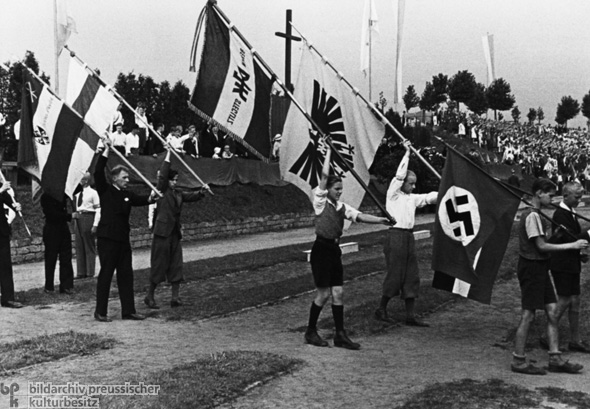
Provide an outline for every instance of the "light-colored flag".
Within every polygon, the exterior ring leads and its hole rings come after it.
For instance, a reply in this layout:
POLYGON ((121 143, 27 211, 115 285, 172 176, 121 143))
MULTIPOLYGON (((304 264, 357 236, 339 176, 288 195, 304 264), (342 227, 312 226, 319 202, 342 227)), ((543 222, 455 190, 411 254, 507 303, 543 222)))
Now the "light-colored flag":
POLYGON ((485 59, 486 60, 487 76, 487 84, 488 86, 496 79, 495 74, 494 51, 494 43, 492 34, 488 34, 482 37, 482 41, 485 59))
POLYGON ((77 34, 76 24, 73 18, 68 15, 67 11, 67 7, 66 0, 56 0, 56 14, 57 36, 57 43, 56 45, 57 49, 56 51, 58 56, 60 55, 64 47, 67 43, 70 37, 72 32, 77 34))
POLYGON ((402 50, 403 30, 405 10, 405 0, 394 0, 393 3, 394 14, 395 14, 394 20, 397 24, 397 29, 395 42, 396 51, 394 65, 394 103, 398 104, 402 102, 402 95, 403 91, 402 80, 402 50))
MULTIPOLYGON (((75 169, 80 167, 79 160, 76 156, 81 143, 89 146, 83 150, 93 154, 100 137, 86 124, 82 118, 62 101, 42 83, 27 71, 23 71, 24 80, 23 85, 18 156, 18 163, 20 167, 32 175, 41 186, 44 192, 58 200, 62 200, 64 193, 71 197, 83 174, 75 169)), ((85 165, 84 171, 90 166, 91 156, 85 165)))
MULTIPOLYGON (((65 101, 77 112, 83 117, 87 125, 98 132, 103 131, 102 136, 110 127, 110 122, 119 105, 119 101, 88 72, 74 57, 70 57, 67 88, 65 101)), ((96 145, 85 143, 87 137, 83 134, 76 142, 71 161, 66 184, 66 193, 70 195, 71 186, 76 187, 80 179, 88 169, 95 153, 96 145)), ((90 128, 84 127, 83 132, 88 132, 90 128)))
MULTIPOLYGON (((366 184, 369 180, 369 169, 385 130, 384 125, 379 121, 366 105, 308 45, 304 44, 302 48, 302 56, 295 91, 295 98, 311 116, 325 134, 329 134, 335 148, 343 158, 358 174, 366 184)), ((326 147, 319 134, 295 106, 291 104, 285 123, 280 153, 280 169, 282 179, 297 186, 311 198, 313 189, 319 185, 326 147)), ((343 190, 342 201, 356 208, 360 205, 365 192, 343 163, 332 153, 332 167, 336 173, 343 177, 343 190)))
POLYGON ((360 70, 366 75, 371 63, 370 59, 371 57, 371 52, 372 42, 378 39, 379 36, 378 19, 374 0, 365 0, 362 24, 360 59, 360 70))

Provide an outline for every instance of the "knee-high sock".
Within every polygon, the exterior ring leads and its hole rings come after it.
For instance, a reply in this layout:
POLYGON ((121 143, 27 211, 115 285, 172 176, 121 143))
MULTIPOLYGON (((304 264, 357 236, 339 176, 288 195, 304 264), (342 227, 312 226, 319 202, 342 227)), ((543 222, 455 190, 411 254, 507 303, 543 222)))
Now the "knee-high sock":
POLYGON ((308 325, 308 329, 316 329, 318 319, 323 307, 321 306, 316 305, 313 301, 310 309, 308 325))
POLYGON ((344 329, 343 320, 344 320, 343 313, 343 306, 341 305, 332 305, 332 310, 335 326, 337 332, 342 330, 344 329))

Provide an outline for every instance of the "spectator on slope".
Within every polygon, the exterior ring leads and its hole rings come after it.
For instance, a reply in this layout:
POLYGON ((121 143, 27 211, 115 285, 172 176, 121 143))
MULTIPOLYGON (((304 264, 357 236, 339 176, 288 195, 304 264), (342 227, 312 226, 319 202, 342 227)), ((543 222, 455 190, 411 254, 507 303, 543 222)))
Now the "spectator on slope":
POLYGON ((140 128, 135 124, 134 124, 130 133, 127 134, 126 139, 125 152, 126 156, 136 155, 139 154, 140 148, 140 128))
POLYGON ((339 201, 342 191, 342 178, 330 174, 330 165, 331 149, 327 147, 320 184, 314 191, 313 205, 315 213, 315 228, 317 237, 311 252, 311 264, 313 277, 316 288, 316 295, 310 309, 308 325, 304 338, 306 343, 322 347, 329 344, 317 334, 317 322, 322 309, 330 297, 332 298, 332 310, 336 331, 333 342, 335 346, 355 350, 359 349, 360 345, 350 340, 344 329, 343 282, 343 271, 339 241, 342 234, 345 219, 360 222, 375 224, 389 224, 388 218, 366 215, 339 201))
POLYGON ((194 158, 199 158, 201 150, 200 145, 201 144, 199 132, 196 129, 196 125, 190 125, 188 129, 188 134, 180 139, 186 138, 183 142, 183 148, 184 152, 194 158))
MULTIPOLYGON (((230 146, 229 145, 225 145, 223 149, 222 155, 222 159, 231 159, 235 156, 234 155, 230 150, 230 146)), ((218 149, 217 147, 216 149, 218 149)))
POLYGON ((135 119, 135 123, 139 129, 138 132, 138 139, 137 154, 143 155, 148 137, 149 133, 148 127, 152 125, 151 124, 148 119, 146 115, 146 108, 144 102, 139 102, 136 110, 135 119))
POLYGON ((112 142, 112 147, 124 155, 126 155, 127 148, 127 135, 123 131, 123 123, 117 123, 115 127, 116 127, 116 131, 110 135, 110 139, 112 142))

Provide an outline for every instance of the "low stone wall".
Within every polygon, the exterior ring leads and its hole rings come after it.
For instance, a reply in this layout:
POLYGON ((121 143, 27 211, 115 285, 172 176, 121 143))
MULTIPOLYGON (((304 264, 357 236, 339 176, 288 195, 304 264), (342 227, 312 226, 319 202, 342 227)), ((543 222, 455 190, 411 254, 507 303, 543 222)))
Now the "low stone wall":
MULTIPOLYGON (((216 239, 245 234, 250 234, 262 232, 286 230, 296 228, 313 226, 314 215, 307 213, 291 213, 261 217, 246 218, 242 220, 194 223, 183 224, 183 241, 188 242, 209 239, 216 239)), ((11 248, 12 262, 16 264, 43 260, 44 254, 44 247, 41 236, 35 238, 15 240, 11 240, 11 248)), ((151 246, 152 236, 149 228, 138 228, 131 231, 131 242, 132 248, 143 248, 151 246)), ((365 213, 377 215, 381 213, 378 207, 374 206, 360 209, 365 213)), ((75 257, 74 235, 72 233, 72 240, 73 252, 75 257)))

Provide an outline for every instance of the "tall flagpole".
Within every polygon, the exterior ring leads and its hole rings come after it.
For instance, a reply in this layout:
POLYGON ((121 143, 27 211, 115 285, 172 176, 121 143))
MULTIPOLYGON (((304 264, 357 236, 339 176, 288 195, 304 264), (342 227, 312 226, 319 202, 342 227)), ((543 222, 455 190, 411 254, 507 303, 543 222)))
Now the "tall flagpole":
POLYGON ((54 89, 57 94, 59 94, 59 61, 58 38, 58 24, 57 17, 58 13, 57 6, 57 0, 53 0, 54 12, 54 46, 55 66, 55 70, 54 89))
MULTIPOLYGON (((135 166, 131 164, 127 158, 122 153, 115 149, 111 149, 125 164, 127 166, 135 172, 145 184, 149 186, 159 197, 163 197, 161 193, 157 189, 135 166)), ((107 133, 104 131, 99 131, 95 129, 92 125, 86 122, 81 114, 64 101, 54 92, 54 96, 66 106, 80 119, 94 132, 102 139, 106 139, 106 136, 101 136, 101 132, 107 133)), ((26 69, 32 75, 40 82, 51 92, 51 88, 36 73, 28 67, 26 65, 22 64, 26 69)))
POLYGON ((332 151, 344 165, 375 203, 392 224, 396 223, 395 219, 390 215, 374 194, 354 169, 349 166, 347 162, 333 145, 331 138, 324 132, 300 103, 295 98, 287 86, 280 81, 274 72, 236 27, 231 22, 229 19, 218 7, 215 0, 208 0, 212 6, 225 21, 229 29, 234 31, 240 38, 248 48, 253 55, 258 61, 272 77, 290 99, 305 117, 318 132, 322 138, 330 147, 332 151))
MULTIPOLYGON (((201 185, 205 186, 206 184, 195 172, 157 131, 141 116, 138 116, 136 110, 112 87, 104 81, 102 79, 96 71, 92 69, 66 45, 64 47, 70 52, 70 56, 77 59, 89 73, 103 83, 106 89, 122 103, 126 105, 130 110, 136 114, 136 118, 139 118, 142 123, 162 142, 164 146, 167 146, 172 153, 189 172, 201 185)), ((208 188, 208 192, 213 195, 212 191, 208 188)))
MULTIPOLYGON (((298 29, 293 24, 293 27, 303 39, 308 44, 310 48, 314 50, 338 76, 354 93, 357 97, 361 98, 368 108, 378 116, 383 124, 389 127, 402 141, 406 141, 406 139, 373 104, 365 99, 360 93, 358 89, 353 86, 327 59, 323 56, 315 46, 311 45, 298 29)), ((409 147, 438 179, 441 179, 441 176, 423 156, 412 146, 409 147)))
POLYGON ((369 100, 372 100, 372 22, 373 24, 372 17, 372 1, 370 0, 369 3, 369 17, 368 15, 369 21, 368 25, 369 29, 369 69, 368 67, 369 73, 369 100))

